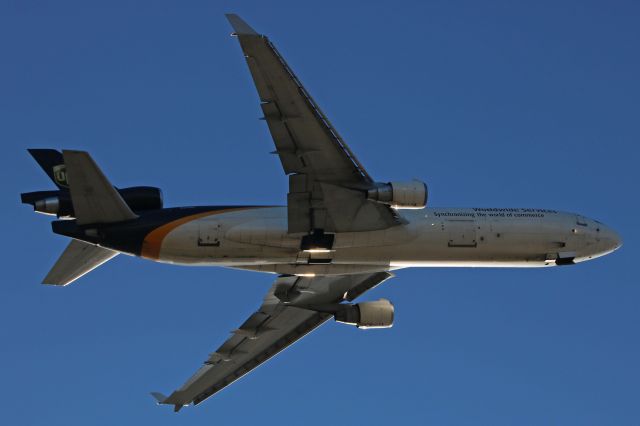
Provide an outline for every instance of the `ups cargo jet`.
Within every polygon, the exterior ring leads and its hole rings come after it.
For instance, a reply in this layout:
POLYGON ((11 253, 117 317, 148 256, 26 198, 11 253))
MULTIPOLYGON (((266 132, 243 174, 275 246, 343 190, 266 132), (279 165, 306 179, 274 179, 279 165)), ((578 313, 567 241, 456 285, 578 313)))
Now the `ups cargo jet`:
POLYGON ((367 172, 266 36, 259 34, 236 15, 227 15, 241 46, 260 99, 260 105, 289 184, 286 206, 215 206, 164 208, 160 190, 152 187, 117 188, 112 185, 86 151, 35 149, 29 151, 59 189, 22 194, 22 201, 33 206, 36 211, 59 217, 51 223, 54 233, 71 238, 71 242, 45 278, 44 284, 65 286, 121 253, 172 264, 222 266, 277 274, 276 280, 261 304, 204 363, 187 382, 168 396, 152 393, 159 403, 173 405, 176 411, 189 404, 201 403, 330 319, 361 328, 392 327, 395 307, 387 299, 352 303, 357 298, 392 276, 392 270, 409 267, 546 267, 578 263, 611 253, 621 245, 620 237, 606 225, 581 215, 546 209, 502 208, 427 208, 427 186, 419 181, 379 183, 367 172))

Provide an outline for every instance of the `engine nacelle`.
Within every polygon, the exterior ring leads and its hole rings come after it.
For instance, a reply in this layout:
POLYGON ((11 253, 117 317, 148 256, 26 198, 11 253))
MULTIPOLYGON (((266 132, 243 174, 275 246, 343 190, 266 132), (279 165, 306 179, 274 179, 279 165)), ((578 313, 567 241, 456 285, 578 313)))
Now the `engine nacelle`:
MULTIPOLYGON (((40 213, 52 215, 58 215, 59 212, 65 210, 65 206, 61 205, 65 202, 62 202, 59 196, 54 196, 41 199, 34 202, 34 210, 40 213)), ((64 214, 60 216, 67 216, 64 214)))
POLYGON ((68 191, 62 191, 56 190, 54 191, 40 191, 21 194, 22 203, 28 204, 32 205, 35 211, 40 213, 62 217, 68 217, 72 215, 73 209, 68 191))
POLYGON ((353 305, 345 305, 342 309, 335 313, 335 320, 347 324, 356 326, 356 327, 365 329, 370 328, 387 328, 392 327, 394 318, 394 308, 390 301, 386 299, 381 299, 377 301, 365 302, 353 305))
POLYGON ((376 188, 368 190, 367 199, 389 205, 394 208, 399 209, 422 209, 427 205, 428 192, 426 184, 420 181, 415 180, 408 182, 391 182, 384 184, 380 184, 376 188))
POLYGON ((163 208, 163 197, 161 189, 156 187, 141 186, 139 187, 133 187, 118 189, 118 191, 124 200, 129 206, 134 211, 154 210, 163 208))
MULTIPOLYGON (((57 217, 74 217, 73 205, 68 191, 39 191, 35 192, 21 194, 22 202, 33 206, 34 210, 40 213, 59 216, 57 217)), ((128 188, 117 189, 122 198, 133 211, 140 211, 160 209, 163 207, 163 201, 161 189, 154 187, 130 187, 128 188)))

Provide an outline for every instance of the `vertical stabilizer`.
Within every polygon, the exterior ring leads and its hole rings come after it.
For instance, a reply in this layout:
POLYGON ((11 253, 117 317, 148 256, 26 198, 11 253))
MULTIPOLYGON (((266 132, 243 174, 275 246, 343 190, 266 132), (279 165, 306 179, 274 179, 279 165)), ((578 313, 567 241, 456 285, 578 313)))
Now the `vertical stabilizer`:
POLYGON ((68 186, 65 169, 64 160, 62 153, 54 149, 28 149, 28 151, 48 176, 60 190, 66 190, 68 186))

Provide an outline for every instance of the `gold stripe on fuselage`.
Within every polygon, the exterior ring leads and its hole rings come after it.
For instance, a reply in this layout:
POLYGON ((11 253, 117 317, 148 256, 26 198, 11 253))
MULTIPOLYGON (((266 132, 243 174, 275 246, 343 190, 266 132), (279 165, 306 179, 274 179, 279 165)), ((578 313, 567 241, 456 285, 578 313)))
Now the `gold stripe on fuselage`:
POLYGON ((246 207, 239 207, 237 208, 232 208, 209 211, 186 216, 163 225, 155 229, 148 234, 147 234, 142 243, 141 256, 142 257, 153 260, 158 260, 160 256, 160 252, 163 241, 169 233, 178 227, 189 222, 208 216, 236 211, 251 209, 246 207))

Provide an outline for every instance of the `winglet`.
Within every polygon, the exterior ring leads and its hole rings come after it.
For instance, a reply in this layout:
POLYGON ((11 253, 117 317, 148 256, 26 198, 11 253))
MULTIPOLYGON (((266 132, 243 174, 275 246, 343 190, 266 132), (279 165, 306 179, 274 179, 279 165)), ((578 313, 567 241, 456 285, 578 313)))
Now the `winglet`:
POLYGON ((225 14, 227 18, 234 30, 234 35, 260 35, 254 29, 241 18, 235 14, 225 14))
POLYGON ((167 397, 163 394, 159 392, 151 392, 151 394, 157 402, 158 405, 163 404, 164 401, 167 400, 167 397))
MULTIPOLYGON (((151 394, 157 402, 157 405, 173 405, 174 407, 174 412, 179 412, 183 407, 188 405, 186 405, 181 403, 175 403, 175 401, 168 401, 171 397, 167 397, 163 394, 159 392, 151 392, 151 394)), ((175 396, 175 391, 173 395, 172 393, 172 397, 175 396)))

